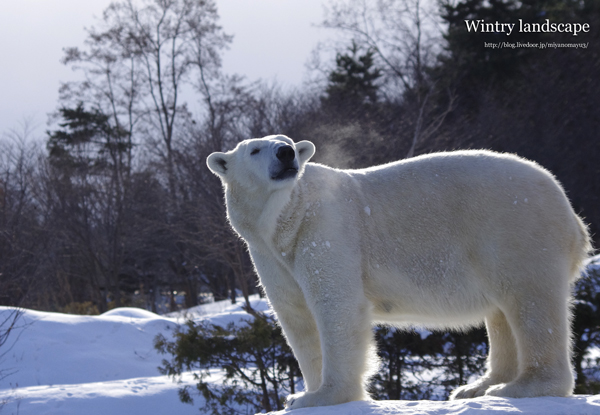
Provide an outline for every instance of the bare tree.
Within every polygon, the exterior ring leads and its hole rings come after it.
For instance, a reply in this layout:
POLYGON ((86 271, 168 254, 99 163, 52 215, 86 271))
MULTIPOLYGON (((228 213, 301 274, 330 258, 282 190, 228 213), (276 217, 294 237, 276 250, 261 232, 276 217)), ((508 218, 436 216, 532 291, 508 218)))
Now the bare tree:
MULTIPOLYGON (((173 163, 174 140, 179 117, 185 114, 185 107, 180 98, 185 85, 199 78, 207 82, 217 76, 220 65, 220 52, 232 40, 217 24, 218 16, 214 0, 143 0, 136 2, 127 0, 113 3, 105 10, 99 28, 89 29, 84 51, 74 48, 65 49, 65 63, 83 71, 86 78, 86 82, 65 84, 62 89, 64 98, 90 101, 100 106, 104 113, 112 114, 115 124, 126 129, 133 138, 137 127, 144 140, 157 140, 157 151, 165 164, 168 187, 174 204, 176 196, 176 187, 173 163)), ((139 138, 133 141, 139 143, 143 140, 139 138)))
POLYGON ((453 108, 455 97, 451 91, 446 91, 447 97, 444 107, 440 108, 430 97, 437 92, 438 83, 431 70, 440 51, 442 32, 435 2, 424 0, 346 0, 344 1, 332 1, 326 11, 322 25, 327 28, 335 29, 343 35, 346 43, 350 40, 375 52, 376 62, 383 71, 384 83, 378 92, 391 101, 397 100, 399 96, 412 107, 413 131, 411 145, 406 157, 412 157, 418 142, 427 138, 437 131, 447 115, 453 108))
MULTIPOLYGON (((183 202, 175 160, 186 125, 194 123, 181 97, 183 92, 197 89, 206 100, 205 114, 217 125, 215 106, 219 105, 214 98, 220 78, 221 53, 231 40, 231 36, 224 33, 219 25, 216 6, 214 0, 123 0, 111 4, 105 11, 97 27, 88 30, 88 37, 83 48, 66 48, 64 61, 84 74, 85 81, 64 84, 61 89, 61 102, 72 108, 80 102, 109 116, 108 122, 113 129, 124 132, 128 149, 124 175, 115 174, 113 178, 121 178, 122 186, 114 185, 122 193, 115 198, 125 201, 118 209, 126 207, 126 201, 132 201, 134 164, 136 148, 148 150, 146 160, 139 158, 135 167, 142 170, 146 164, 153 166, 161 183, 166 184, 168 205, 167 213, 155 223, 145 223, 146 227, 163 234, 163 244, 168 245, 171 255, 160 255, 169 265, 167 273, 174 274, 175 279, 167 283, 173 293, 176 285, 184 285, 189 276, 184 259, 186 247, 180 243, 178 233, 181 228, 182 206, 183 202)), ((114 246, 120 246, 119 238, 113 238, 114 246)), ((93 260, 99 265, 105 262, 93 260)), ((114 273, 119 269, 112 267, 114 273)))
MULTIPOLYGON (((23 315, 23 311, 18 308, 4 308, 0 310, 0 365, 2 365, 3 359, 10 351, 12 347, 9 339, 14 343, 18 338, 18 332, 16 335, 15 330, 20 328, 17 324, 23 315), (15 340, 15 334, 17 337, 15 340)), ((15 373, 15 370, 11 368, 0 367, 0 380, 1 380, 15 373)))
POLYGON ((190 250, 189 254, 196 256, 197 262, 218 264, 232 276, 233 281, 227 283, 231 297, 235 302, 235 285, 240 289, 248 305, 252 288, 248 282, 255 278, 247 252, 243 243, 231 230, 226 220, 221 186, 219 182, 209 171, 203 161, 211 152, 224 150, 232 147, 243 138, 247 138, 250 128, 252 110, 255 106, 255 100, 250 88, 245 86, 239 77, 222 77, 210 83, 201 78, 199 85, 208 109, 204 119, 198 124, 188 125, 187 135, 176 153, 176 163, 178 170, 178 181, 181 185, 182 203, 180 227, 178 233, 190 250))
POLYGON ((43 219, 33 191, 37 176, 37 163, 41 154, 33 137, 34 127, 27 121, 22 124, 21 129, 13 129, 0 138, 0 304, 18 306, 30 293, 32 287, 38 283, 37 279, 39 268, 45 256, 45 246, 47 242, 47 235, 43 228, 43 219))
POLYGON ((35 126, 30 120, 24 120, 17 129, 11 129, 0 137, 0 304, 7 307, 0 307, 0 380, 14 373, 14 369, 3 366, 4 358, 11 349, 18 336, 17 330, 23 313, 19 306, 30 296, 39 276, 40 265, 43 261, 46 236, 42 228, 41 216, 32 190, 37 177, 36 164, 40 155, 34 137, 35 126))
POLYGON ((426 78, 425 68, 435 60, 441 35, 437 14, 434 9, 435 3, 422 0, 348 0, 346 1, 333 1, 326 10, 325 19, 322 24, 324 27, 338 30, 357 43, 375 51, 379 61, 379 66, 384 70, 388 82, 399 85, 403 90, 416 90, 421 89, 426 78))

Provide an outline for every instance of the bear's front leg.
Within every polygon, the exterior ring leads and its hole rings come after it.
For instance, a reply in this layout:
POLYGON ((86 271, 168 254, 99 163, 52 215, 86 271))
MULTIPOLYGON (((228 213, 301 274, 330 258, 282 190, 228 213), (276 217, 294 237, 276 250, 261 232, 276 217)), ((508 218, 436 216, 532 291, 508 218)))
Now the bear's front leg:
POLYGON ((321 341, 322 367, 322 383, 318 389, 290 396, 286 405, 290 409, 319 406, 334 405, 352 401, 370 399, 364 385, 376 367, 377 361, 371 325, 371 305, 363 294, 360 279, 354 283, 349 283, 348 279, 338 279, 339 284, 331 284, 335 277, 326 279, 327 284, 310 284, 306 291, 307 301, 315 318, 321 341))
POLYGON ((314 391, 318 389, 321 384, 322 363, 320 337, 315 320, 306 303, 303 294, 299 289, 293 291, 288 289, 285 295, 269 295, 271 304, 276 313, 278 319, 284 334, 299 364, 302 374, 306 391, 314 391))
POLYGON ((288 271, 277 263, 273 263, 259 251, 251 249, 251 254, 259 273, 262 284, 271 305, 283 330, 285 336, 299 364, 304 381, 305 390, 310 391, 317 390, 321 384, 322 360, 319 333, 316 322, 311 311, 308 306, 303 292, 297 282, 288 271))

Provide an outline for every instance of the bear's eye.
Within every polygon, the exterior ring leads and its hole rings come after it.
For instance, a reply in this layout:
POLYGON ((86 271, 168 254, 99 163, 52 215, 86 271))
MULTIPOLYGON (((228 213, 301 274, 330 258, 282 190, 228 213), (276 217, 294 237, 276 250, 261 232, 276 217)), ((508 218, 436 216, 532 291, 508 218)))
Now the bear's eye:
POLYGON ((253 155, 258 154, 260 151, 261 150, 257 148, 253 150, 252 150, 250 154, 253 155))

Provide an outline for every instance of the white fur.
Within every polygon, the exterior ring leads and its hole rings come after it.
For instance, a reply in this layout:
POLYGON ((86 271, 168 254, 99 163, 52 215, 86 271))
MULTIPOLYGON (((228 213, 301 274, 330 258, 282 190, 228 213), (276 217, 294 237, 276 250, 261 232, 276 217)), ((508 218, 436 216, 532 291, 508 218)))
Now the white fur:
POLYGON ((371 326, 374 322, 398 326, 415 325, 437 328, 464 328, 485 320, 491 344, 487 374, 475 383, 458 388, 451 397, 464 398, 485 395, 520 397, 571 395, 574 383, 570 359, 570 287, 591 247, 586 227, 573 211, 560 185, 549 173, 536 164, 511 155, 482 151, 462 151, 432 154, 362 170, 339 170, 307 162, 316 150, 310 141, 296 143, 284 136, 270 136, 262 139, 246 140, 230 152, 210 154, 207 166, 223 180, 229 222, 247 243, 260 280, 303 372, 307 391, 287 398, 289 408, 329 405, 368 398, 364 385, 377 366, 371 326), (299 173, 296 177, 278 181, 271 178, 279 163, 276 154, 280 145, 294 146, 299 173))

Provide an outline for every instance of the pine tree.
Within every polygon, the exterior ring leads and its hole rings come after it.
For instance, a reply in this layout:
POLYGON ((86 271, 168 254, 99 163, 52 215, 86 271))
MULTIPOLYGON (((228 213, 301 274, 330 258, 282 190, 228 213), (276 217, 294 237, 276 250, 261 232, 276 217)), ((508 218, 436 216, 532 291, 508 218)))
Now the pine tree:
POLYGON ((128 133, 120 128, 111 126, 109 122, 109 116, 96 109, 92 110, 86 110, 81 102, 74 108, 68 108, 64 107, 59 110, 63 122, 58 125, 62 128, 52 132, 48 132, 49 138, 47 143, 50 159, 55 166, 65 168, 69 167, 79 169, 85 168, 96 169, 104 167, 110 164, 114 168, 123 167, 124 161, 122 156, 131 149, 128 133))
MULTIPOLYGON (((574 41, 570 33, 520 32, 519 21, 527 23, 543 23, 548 19, 554 22, 567 22, 577 19, 577 12, 582 3, 571 0, 463 0, 456 2, 445 0, 441 4, 441 17, 448 26, 447 32, 444 36, 447 42, 446 53, 440 57, 443 64, 443 71, 449 72, 457 79, 461 80, 459 90, 472 89, 481 83, 486 84, 490 82, 503 82, 519 74, 519 70, 532 58, 539 56, 540 49, 529 47, 517 47, 517 43, 524 44, 528 43, 535 44, 553 40, 574 41), (476 32, 472 27, 468 30, 465 21, 474 22, 515 24, 509 35, 508 28, 491 31, 482 31, 480 26, 476 32)), ((575 40, 582 41, 580 37, 575 40)))
MULTIPOLYGON (((69 285, 82 287, 78 290, 84 293, 89 283, 93 288, 96 304, 102 312, 107 309, 108 288, 115 306, 122 306, 123 272, 127 254, 125 240, 131 220, 130 213, 130 158, 127 153, 131 148, 128 132, 111 125, 109 116, 97 109, 87 110, 81 102, 74 108, 61 108, 60 113, 63 120, 56 131, 48 132, 47 146, 51 168, 48 173, 48 209, 55 218, 53 224, 62 230, 55 236, 65 240, 54 244, 61 250, 59 258, 72 258, 64 264, 73 279, 69 285)), ((136 289, 129 286, 129 291, 136 289)))
MULTIPOLYGON (((173 341, 169 341, 162 334, 155 337, 155 347, 160 354, 170 355, 170 360, 164 359, 159 371, 178 380, 184 371, 194 371, 197 382, 195 392, 203 397, 205 401, 203 411, 216 415, 282 410, 284 397, 295 392, 295 383, 301 376, 297 362, 273 317, 253 310, 246 321, 237 325, 233 323, 223 326, 201 322, 188 321, 186 326, 176 328, 173 341), (219 368, 225 372, 221 385, 208 381, 210 369, 219 368)), ((188 386, 179 390, 181 402, 193 404, 193 393, 188 386)))
POLYGON ((381 70, 375 67, 374 58, 375 51, 370 47, 364 54, 360 54, 361 48, 353 41, 352 46, 348 48, 349 52, 344 54, 340 53, 336 54, 336 68, 330 73, 326 90, 326 96, 322 98, 322 106, 327 110, 342 116, 354 117, 368 111, 377 101, 378 86, 377 81, 381 76, 381 70))

